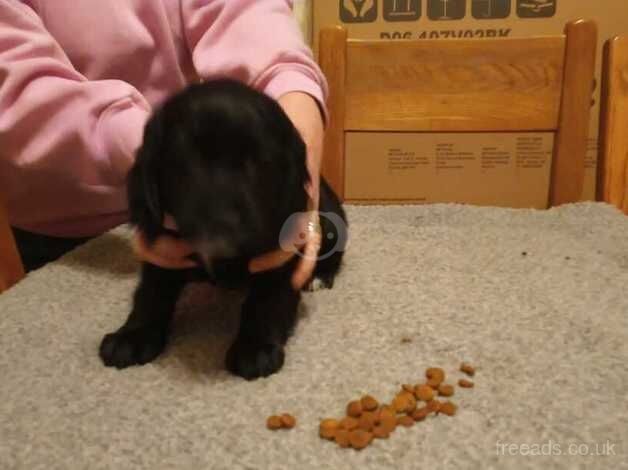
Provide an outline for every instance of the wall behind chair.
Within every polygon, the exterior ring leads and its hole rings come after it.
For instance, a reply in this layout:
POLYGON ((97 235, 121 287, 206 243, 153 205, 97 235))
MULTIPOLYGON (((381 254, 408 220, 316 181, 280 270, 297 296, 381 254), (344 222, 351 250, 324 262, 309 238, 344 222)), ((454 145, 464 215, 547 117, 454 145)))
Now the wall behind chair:
POLYGON ((306 41, 311 45, 312 39, 312 17, 311 0, 294 0, 294 13, 299 23, 301 30, 306 41))

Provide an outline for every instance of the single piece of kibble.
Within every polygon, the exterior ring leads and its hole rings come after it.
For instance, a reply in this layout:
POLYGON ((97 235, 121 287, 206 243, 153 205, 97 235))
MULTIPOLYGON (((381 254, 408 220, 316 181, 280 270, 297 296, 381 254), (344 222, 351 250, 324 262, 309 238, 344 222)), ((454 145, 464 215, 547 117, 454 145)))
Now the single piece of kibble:
POLYGON ((359 421, 358 418, 350 417, 346 417, 341 420, 339 424, 340 428, 345 429, 349 431, 356 429, 359 425, 359 421))
POLYGON ((334 438, 339 447, 343 448, 347 448, 350 447, 349 438, 349 431, 345 429, 337 429, 334 438))
POLYGON ((404 410, 407 405, 407 400, 403 394, 399 394, 393 399, 392 406, 396 413, 400 413, 404 410))
POLYGON ((399 413, 406 413, 416 408, 416 399, 413 394, 405 391, 399 393, 393 402, 395 410, 399 413))
POLYGON ((362 406, 360 401, 359 400, 355 400, 348 403, 346 413, 349 416, 358 418, 362 413, 362 406))
POLYGON ((396 411, 392 406, 388 405, 383 405, 375 416, 379 419, 382 419, 387 416, 394 417, 396 416, 396 411))
POLYGON ((407 404, 406 408, 403 412, 409 413, 413 412, 416 409, 417 405, 417 399, 416 399, 414 394, 410 393, 409 393, 405 396, 407 396, 407 404))
POLYGON ((449 401, 445 401, 447 402, 442 403, 440 407, 439 412, 449 416, 454 416, 457 410, 457 406, 453 403, 449 401))
POLYGON ((366 431, 371 431, 375 425, 376 418, 374 413, 366 411, 360 416, 359 420, 359 427, 366 431))
POLYGON ((439 412, 441 406, 441 402, 439 400, 435 399, 430 401, 427 404, 427 408, 430 412, 437 413, 439 412))
POLYGON ((271 430, 276 430, 281 428, 282 426, 282 422, 280 417, 274 415, 267 418, 266 427, 271 430))
POLYGON ((463 388, 470 388, 474 387, 474 383, 472 381, 465 379, 460 379, 458 382, 459 386, 463 388))
POLYGON ((438 388, 438 394, 441 396, 448 397, 453 395, 454 393, 454 388, 452 385, 446 384, 441 384, 438 388))
POLYGON ((434 391, 429 385, 423 384, 423 385, 418 385, 415 391, 417 399, 421 400, 422 401, 429 401, 433 399, 434 395, 434 391))
POLYGON ((414 425, 414 420, 412 417, 405 415, 397 417, 397 424, 405 427, 409 427, 413 425, 414 425))
POLYGON ((368 411, 372 411, 377 409, 379 405, 378 401, 373 397, 369 395, 365 395, 361 400, 361 405, 362 409, 368 411))
POLYGON ((396 411, 391 408, 386 406, 381 408, 377 414, 376 412, 376 416, 375 425, 383 425, 391 432, 393 431, 396 425, 396 411))
POLYGON ((433 388, 437 388, 443 382, 445 378, 445 374, 443 369, 434 367, 426 369, 427 385, 433 388))
POLYGON ((289 414, 286 413, 281 415, 280 420, 281 418, 281 423, 284 428, 289 429, 293 428, 296 424, 296 418, 289 414))
POLYGON ((320 437, 327 439, 334 439, 335 434, 339 427, 339 422, 335 419, 325 419, 321 421, 319 428, 319 433, 320 437))
POLYGON ((372 433, 365 431, 361 429, 357 429, 350 432, 349 435, 349 440, 351 447, 358 450, 362 449, 368 446, 371 442, 373 438, 372 433))
POLYGON ((402 391, 408 392, 409 393, 413 393, 414 389, 414 385, 404 384, 402 386, 402 391))
POLYGON ((475 368, 471 365, 467 363, 462 363, 460 367, 460 370, 466 374, 470 376, 474 376, 475 372, 475 368))
POLYGON ((380 439, 385 439, 389 438, 391 432, 388 427, 382 424, 379 425, 374 427, 373 431, 372 432, 374 437, 380 439))
POLYGON ((376 426, 380 426, 384 428, 390 433, 394 431, 397 425, 397 422, 396 415, 386 415, 382 416, 376 426))
POLYGON ((417 409, 412 413, 412 417, 416 422, 424 420, 424 419, 429 415, 430 411, 427 406, 417 409))

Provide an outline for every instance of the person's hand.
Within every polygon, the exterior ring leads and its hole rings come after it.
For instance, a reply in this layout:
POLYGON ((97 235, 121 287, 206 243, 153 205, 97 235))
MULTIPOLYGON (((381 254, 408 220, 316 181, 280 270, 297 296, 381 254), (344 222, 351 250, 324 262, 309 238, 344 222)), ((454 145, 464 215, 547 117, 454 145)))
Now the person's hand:
MULTIPOLYGON (((306 236, 301 242, 303 248, 300 261, 292 277, 292 285, 295 290, 301 289, 313 274, 321 244, 318 210, 319 196, 320 170, 323 146, 324 128, 321 112, 315 99, 306 93, 298 92, 291 92, 280 97, 278 102, 301 135, 306 145, 307 151, 307 166, 310 177, 310 182, 305 188, 310 198, 307 217, 303 217, 298 232, 306 236)), ((253 273, 274 269, 284 264, 296 254, 293 250, 279 250, 262 255, 252 260, 248 269, 253 273)))
MULTIPOLYGON (((193 248, 185 241, 170 235, 161 235, 150 245, 140 230, 136 230, 133 237, 133 250, 136 256, 140 261, 147 262, 160 267, 168 269, 184 269, 198 267, 197 263, 187 257, 194 252, 193 248)), ((176 225, 170 216, 166 216, 164 220, 164 226, 169 229, 176 230, 176 225)))

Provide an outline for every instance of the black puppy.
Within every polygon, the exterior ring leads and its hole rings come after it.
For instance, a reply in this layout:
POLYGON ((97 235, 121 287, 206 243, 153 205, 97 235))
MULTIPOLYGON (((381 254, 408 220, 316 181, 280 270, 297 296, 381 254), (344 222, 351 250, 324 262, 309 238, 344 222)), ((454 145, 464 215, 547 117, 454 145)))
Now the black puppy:
MULTIPOLYGON (((123 326, 103 339, 99 353, 105 365, 120 368, 146 363, 157 357, 166 346, 175 304, 186 282, 203 279, 224 287, 248 286, 249 292, 241 313, 241 324, 237 337, 227 353, 226 366, 230 371, 247 379, 270 375, 283 367, 284 346, 295 325, 300 293, 291 287, 290 278, 300 258, 298 254, 283 267, 267 272, 251 275, 247 265, 252 257, 279 249, 281 235, 294 229, 295 215, 306 211, 307 197, 304 186, 308 180, 305 146, 298 132, 278 104, 269 97, 235 81, 218 80, 191 86, 167 100, 146 125, 143 142, 128 178, 128 198, 131 223, 141 229, 150 242, 168 231, 162 223, 165 214, 171 215, 180 229, 177 234, 195 247, 199 269, 167 270, 144 262, 140 282, 134 294, 132 311, 123 326)), ((338 199, 325 181, 321 181, 320 208, 323 240, 314 277, 330 288, 339 269, 346 241, 346 218, 338 199)))

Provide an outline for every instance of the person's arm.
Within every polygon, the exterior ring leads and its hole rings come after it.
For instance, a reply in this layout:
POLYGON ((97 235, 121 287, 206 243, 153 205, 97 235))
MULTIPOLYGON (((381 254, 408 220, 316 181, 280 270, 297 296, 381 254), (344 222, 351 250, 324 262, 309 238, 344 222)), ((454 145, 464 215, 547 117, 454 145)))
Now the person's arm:
POLYGON ((291 0, 182 0, 182 14, 186 38, 197 74, 203 79, 227 77, 239 80, 277 99, 290 92, 303 92, 315 98, 324 113, 327 96, 327 81, 312 56, 312 51, 304 42, 298 24, 293 15, 291 0))
POLYGON ((67 184, 103 186, 122 186, 133 160, 134 152, 141 142, 144 125, 151 107, 136 89, 123 81, 115 80, 90 81, 76 70, 60 46, 48 32, 37 14, 22 2, 14 0, 1 0, 0 5, 0 142, 0 183, 10 188, 14 185, 30 184, 25 180, 16 181, 23 174, 36 174, 39 170, 43 176, 36 179, 49 185, 49 193, 62 192, 67 184))

